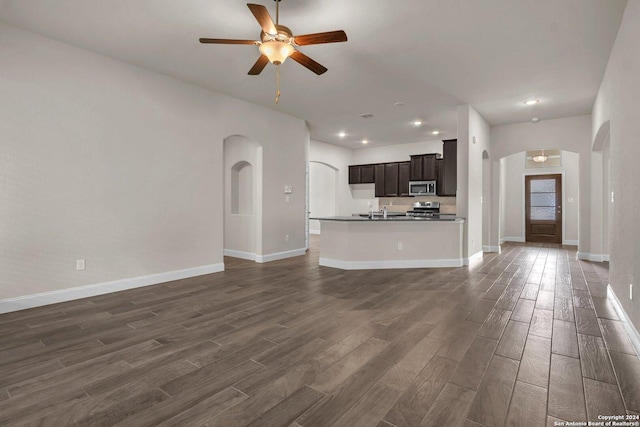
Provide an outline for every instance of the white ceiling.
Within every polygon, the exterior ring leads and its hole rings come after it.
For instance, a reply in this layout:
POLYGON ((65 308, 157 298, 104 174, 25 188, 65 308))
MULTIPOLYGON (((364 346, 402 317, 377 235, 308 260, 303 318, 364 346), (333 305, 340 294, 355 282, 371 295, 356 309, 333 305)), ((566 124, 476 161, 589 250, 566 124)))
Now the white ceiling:
MULTIPOLYGON (((361 147, 360 140, 367 137, 372 146, 456 137, 457 104, 472 104, 491 125, 521 122, 537 117, 545 119, 590 113, 627 0, 281 0, 280 23, 290 27, 295 35, 344 29, 350 40, 346 43, 306 46, 299 49, 330 70, 320 77, 290 59, 282 67, 282 94, 279 105, 274 104, 275 68, 269 64, 259 77, 246 75, 258 56, 257 46, 199 44, 199 37, 259 39, 260 27, 243 0, 0 0, 0 21, 30 31, 305 119, 314 139, 354 148, 361 147), (537 98, 542 102, 532 107, 523 106, 524 99, 537 98), (426 121, 422 128, 410 125, 415 118, 426 121), (435 138, 428 132, 437 128, 444 133, 435 138), (336 134, 344 130, 349 135, 342 141, 336 134), (371 112, 375 118, 363 119, 358 115, 371 112), (405 103, 401 108, 393 105, 398 101, 405 103)), ((251 0, 267 6, 275 20, 274 0, 251 0)))

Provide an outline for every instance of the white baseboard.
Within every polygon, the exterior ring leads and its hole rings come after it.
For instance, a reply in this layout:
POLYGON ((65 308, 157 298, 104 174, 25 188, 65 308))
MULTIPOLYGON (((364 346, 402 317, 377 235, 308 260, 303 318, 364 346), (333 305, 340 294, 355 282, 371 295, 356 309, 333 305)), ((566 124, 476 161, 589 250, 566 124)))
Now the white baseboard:
POLYGON ((508 242, 512 242, 525 243, 526 241, 526 239, 522 237, 507 236, 501 238, 501 243, 508 242))
POLYGON ((482 249, 484 253, 485 252, 492 252, 501 253, 501 247, 499 246, 495 246, 483 245, 482 249))
POLYGON ((78 299, 146 286, 177 280, 224 271, 224 264, 220 263, 166 272, 94 284, 83 286, 35 294, 0 300, 0 314, 78 299))
POLYGON ((322 234, 321 233, 321 230, 315 230, 309 229, 309 234, 318 235, 322 234))
POLYGON ((289 258, 297 256, 305 255, 306 249, 303 248, 299 249, 271 254, 263 255, 256 255, 256 262, 260 263, 264 263, 277 260, 289 258))
POLYGON ((582 252, 577 252, 577 258, 583 260, 595 262, 600 262, 609 261, 609 254, 594 254, 582 252))
POLYGON ((463 260, 463 264, 466 265, 470 265, 470 263, 476 260, 482 259, 483 255, 483 252, 481 251, 478 252, 472 255, 468 258, 464 258, 463 260))
POLYGON ((635 327, 627 315, 622 306, 620 302, 610 285, 608 285, 607 290, 608 297, 615 309, 618 315, 623 322, 628 335, 635 349, 636 354, 640 355, 640 335, 635 327))
POLYGON ((578 240, 565 240, 563 243, 563 245, 578 246, 578 240))
POLYGON ((320 257, 318 265, 346 270, 388 269, 426 268, 462 267, 463 263, 463 259, 449 259, 427 260, 400 260, 378 261, 348 261, 325 258, 320 257))
POLYGON ((225 255, 223 256, 227 256, 248 260, 255 261, 256 259, 256 254, 247 252, 228 249, 224 249, 223 254, 225 255))

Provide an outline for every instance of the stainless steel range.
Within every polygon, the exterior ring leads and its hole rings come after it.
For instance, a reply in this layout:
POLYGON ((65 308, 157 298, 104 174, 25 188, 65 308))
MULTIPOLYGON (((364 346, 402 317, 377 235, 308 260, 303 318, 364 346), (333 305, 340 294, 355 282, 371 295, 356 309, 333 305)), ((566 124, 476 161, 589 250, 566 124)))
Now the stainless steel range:
POLYGON ((440 202, 414 202, 413 205, 413 209, 407 212, 407 216, 424 217, 431 217, 440 213, 440 202))

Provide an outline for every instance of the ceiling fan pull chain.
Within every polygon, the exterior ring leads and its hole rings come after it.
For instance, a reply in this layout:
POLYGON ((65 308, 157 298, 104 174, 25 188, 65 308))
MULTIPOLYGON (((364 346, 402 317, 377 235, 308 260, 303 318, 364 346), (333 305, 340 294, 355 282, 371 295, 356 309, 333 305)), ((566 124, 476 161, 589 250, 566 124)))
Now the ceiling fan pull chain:
POLYGON ((280 96, 280 64, 276 65, 276 92, 275 103, 278 104, 280 96))

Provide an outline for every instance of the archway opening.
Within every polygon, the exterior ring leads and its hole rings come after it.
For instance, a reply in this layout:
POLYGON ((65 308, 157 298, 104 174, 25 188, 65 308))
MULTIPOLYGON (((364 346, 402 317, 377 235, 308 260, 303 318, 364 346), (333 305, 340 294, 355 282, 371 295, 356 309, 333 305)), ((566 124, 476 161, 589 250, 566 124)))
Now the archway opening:
POLYGON ((499 243, 510 242, 526 242, 526 216, 525 179, 532 176, 552 174, 562 175, 562 184, 561 189, 562 199, 558 206, 561 208, 562 244, 578 246, 579 236, 580 208, 580 154, 572 151, 559 150, 560 159, 551 166, 543 165, 533 168, 526 166, 532 163, 527 157, 527 152, 523 151, 500 158, 499 189, 500 211, 499 234, 499 243))
MULTIPOLYGON (((309 217, 324 217, 335 216, 337 211, 337 199, 338 169, 335 167, 326 163, 311 161, 309 164, 309 217)), ((309 220, 309 234, 320 234, 320 223, 316 220, 309 220)))
POLYGON ((485 149, 482 154, 482 195, 481 199, 482 209, 482 250, 486 252, 491 252, 492 250, 490 243, 491 215, 491 180, 492 176, 491 169, 491 161, 488 153, 485 149))

